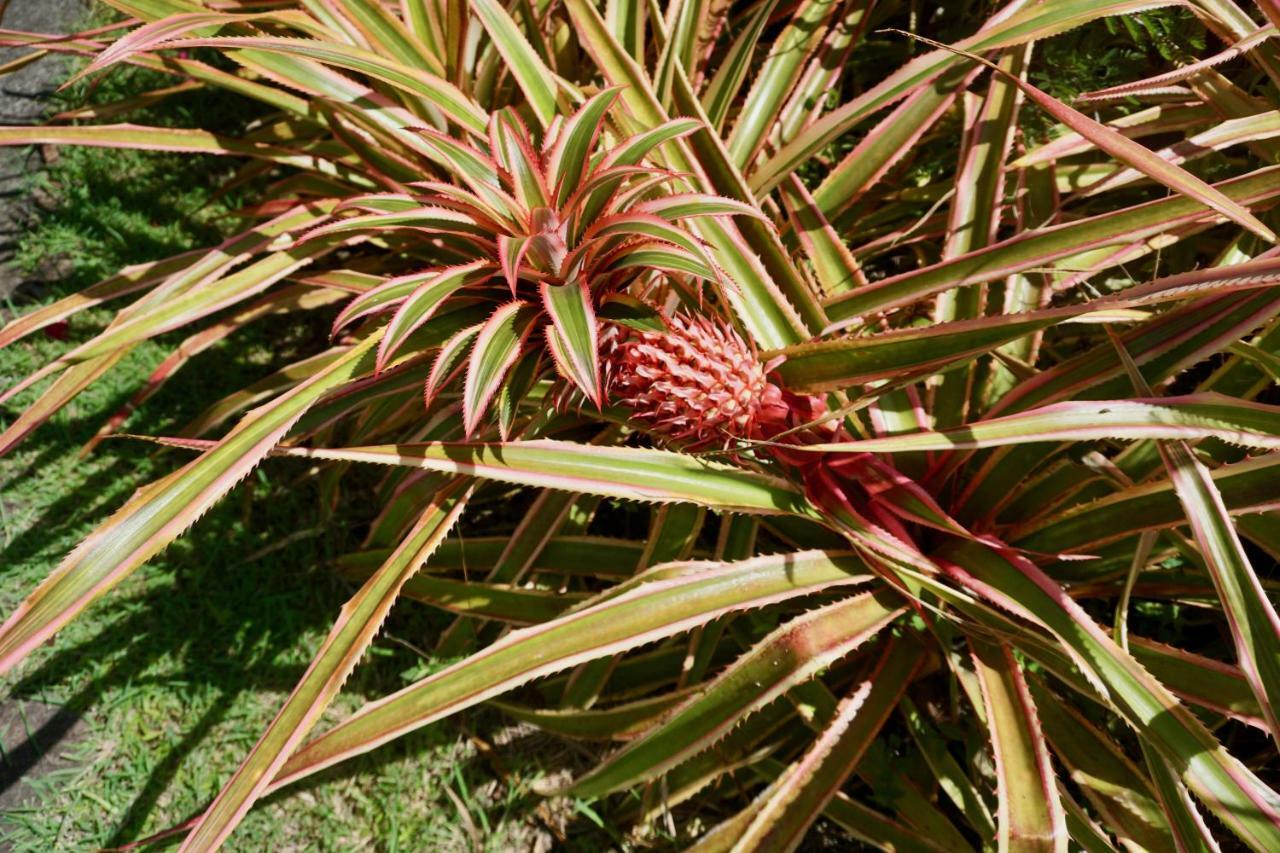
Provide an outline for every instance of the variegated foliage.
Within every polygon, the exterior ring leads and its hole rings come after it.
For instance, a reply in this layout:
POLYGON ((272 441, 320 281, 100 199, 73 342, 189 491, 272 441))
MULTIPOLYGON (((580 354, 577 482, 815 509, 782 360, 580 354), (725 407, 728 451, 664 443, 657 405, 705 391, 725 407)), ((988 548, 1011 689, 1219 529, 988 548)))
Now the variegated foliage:
MULTIPOLYGON (((218 403, 169 444, 189 459, 106 520, 0 627, 0 665, 8 669, 182 532, 268 455, 305 456, 335 479, 358 462, 386 468, 368 541, 337 568, 360 584, 305 676, 219 796, 187 828, 186 849, 213 849, 263 795, 467 707, 488 701, 515 719, 600 744, 600 764, 567 787, 643 833, 660 820, 700 850, 792 850, 819 819, 885 850, 1280 848, 1276 737, 1280 732, 1280 620, 1275 613, 1280 426, 1280 258, 1272 247, 1280 191, 1279 8, 1269 0, 1013 0, 1003 7, 862 0, 459 2, 448 0, 106 0, 126 17, 117 27, 62 39, 4 31, 0 43, 85 57, 89 76, 126 62, 258 101, 271 115, 242 138, 129 124, 0 128, 0 141, 224 153, 270 182, 241 232, 207 251, 141 266, 13 320, 0 334, 5 346, 89 307, 128 298, 111 324, 4 395, 50 380, 0 437, 9 449, 145 340, 184 328, 197 346, 278 311, 320 311, 335 321, 329 347, 218 403), (706 454, 664 446, 661 426, 610 404, 600 368, 601 335, 624 328, 660 336, 673 314, 709 316, 749 340, 791 407, 787 429, 706 454), (1033 83, 1042 44, 1086 24, 1130 26, 1157 7, 1206 32, 1213 54, 1064 104, 1033 83), (318 734, 311 730, 400 597, 458 614, 435 647, 462 659, 318 734), (459 516, 511 495, 513 486, 533 492, 514 532, 464 540, 450 533, 459 516), (631 541, 592 523, 602 498, 641 502, 649 534, 631 541), (1190 612, 1220 630, 1219 643, 1189 649, 1148 634, 1190 612), (228 57, 232 72, 198 59, 209 49, 228 57), (915 169, 942 149, 951 167, 915 169)), ((170 379, 193 350, 186 344, 140 394, 170 379)))

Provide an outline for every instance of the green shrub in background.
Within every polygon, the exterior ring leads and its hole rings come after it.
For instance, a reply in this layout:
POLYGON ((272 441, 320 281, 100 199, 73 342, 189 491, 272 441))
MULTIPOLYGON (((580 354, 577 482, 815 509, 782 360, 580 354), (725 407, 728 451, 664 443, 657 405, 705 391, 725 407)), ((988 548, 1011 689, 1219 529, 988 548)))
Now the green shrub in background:
POLYGON ((0 334, 7 344, 89 307, 130 297, 97 336, 69 348, 7 393, 43 388, 0 437, 12 447, 146 342, 183 329, 172 367, 204 344, 235 340, 279 315, 323 318, 331 338, 154 440, 188 456, 87 537, 0 627, 0 665, 11 667, 167 545, 249 473, 293 463, 316 480, 331 526, 364 524, 343 493, 376 496, 360 546, 335 562, 359 586, 280 712, 207 808, 182 829, 192 850, 221 845, 257 799, 479 702, 555 733, 600 743, 599 762, 558 790, 635 839, 712 849, 794 849, 821 816, 862 842, 891 849, 1210 848, 1221 842, 1273 850, 1280 841, 1280 798, 1274 788, 1280 637, 1271 581, 1280 538, 1272 508, 1280 410, 1266 402, 1276 377, 1275 114, 1271 102, 1280 73, 1271 19, 1213 0, 1148 16, 1152 3, 1063 0, 921 10, 913 4, 851 2, 642 4, 447 2, 242 3, 215 10, 173 0, 110 2, 137 22, 46 47, 91 57, 85 77, 125 62, 250 98, 262 112, 241 132, 103 123, 0 130, 0 141, 133 147, 244 158, 231 184, 251 187, 245 225, 217 247, 131 268, 13 321, 0 334), (318 732, 316 726, 400 596, 458 615, 442 632, 414 639, 456 660, 318 732), (1062 46, 1086 25, 1123 79, 1096 78, 1062 46))

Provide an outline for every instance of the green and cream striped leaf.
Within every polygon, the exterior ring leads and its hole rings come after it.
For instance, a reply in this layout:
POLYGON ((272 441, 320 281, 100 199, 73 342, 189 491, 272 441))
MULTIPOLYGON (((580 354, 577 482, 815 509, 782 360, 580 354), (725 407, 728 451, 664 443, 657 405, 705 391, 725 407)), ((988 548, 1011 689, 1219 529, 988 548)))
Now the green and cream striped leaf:
POLYGON ((534 114, 545 130, 557 112, 557 84, 553 74, 530 44, 503 5, 493 0, 472 0, 468 6, 480 21, 528 100, 534 114))
POLYGON ((1234 640, 1238 664, 1251 686, 1274 737, 1280 737, 1280 618, 1250 562, 1221 495, 1207 469, 1183 442, 1161 442, 1159 447, 1175 491, 1184 509, 1195 539, 1218 594, 1234 640))
POLYGON ((477 261, 466 265, 427 272, 398 280, 396 286, 413 286, 412 290, 399 305, 383 332, 377 355, 377 368, 380 372, 395 358, 411 335, 430 319, 437 309, 452 295, 464 287, 482 282, 492 277, 497 270, 493 264, 477 261))
POLYGON ((997 819, 997 842, 1000 850, 1053 851, 1066 852, 1067 844, 1064 812, 1058 800, 1056 780, 1036 709, 1020 665, 1007 644, 970 637, 969 644, 985 709, 984 717, 990 733, 996 765, 998 802, 997 819))
POLYGON ((706 623, 726 613, 755 608, 826 590, 869 582, 872 577, 860 559, 849 553, 804 552, 763 557, 735 563, 704 563, 668 578, 645 583, 622 595, 567 614, 549 623, 513 632, 469 658, 364 709, 298 751, 272 784, 282 786, 455 712, 491 698, 541 676, 564 670, 581 663, 624 652, 706 623))
MULTIPOLYGON (((791 140, 751 174, 752 187, 759 195, 767 192, 820 150, 870 116, 908 95, 949 68, 967 60, 947 50, 935 50, 911 61, 882 81, 821 118, 805 131, 791 140)), ((982 53, 1056 35, 1102 17, 1125 15, 1166 5, 1168 0, 1059 0, 1050 4, 1020 4, 1010 7, 1014 13, 1000 16, 973 35, 956 43, 956 47, 975 53, 982 53)))
POLYGON ((171 474, 147 486, 85 539, 0 627, 0 670, 7 671, 94 601, 167 546, 259 463, 308 409, 327 392, 372 369, 375 338, 368 338, 296 388, 246 416, 224 439, 213 443, 196 459, 171 474))
POLYGON ((1012 415, 972 423, 947 430, 918 432, 847 442, 808 445, 803 449, 818 452, 840 451, 890 453, 995 447, 1028 443, 1109 440, 1181 439, 1190 440, 1212 437, 1238 445, 1269 450, 1280 449, 1280 407, 1227 397, 1211 391, 1192 395, 1146 399, 1073 401, 1053 404, 1012 415))
POLYGON ((564 285, 544 284, 540 287, 543 303, 552 322, 546 329, 547 339, 556 364, 562 374, 576 385, 594 405, 601 406, 603 401, 598 352, 598 325, 590 293, 585 283, 572 282, 564 285))
POLYGON ((1280 843, 1280 798, 1240 761, 1225 750, 1199 720, 1106 633, 1038 567, 1011 551, 997 550, 986 544, 958 541, 944 546, 936 557, 957 581, 1009 611, 1048 627, 1088 679, 1105 691, 1112 706, 1129 724, 1143 731, 1151 745, 1179 771, 1188 788, 1250 847, 1265 851, 1280 843))
MULTIPOLYGON (((816 519, 816 513, 799 490, 782 479, 675 452, 652 449, 587 445, 555 440, 541 439, 495 443, 467 443, 445 442, 338 448, 278 447, 272 452, 276 455, 338 461, 361 462, 461 474, 518 485, 575 492, 621 499, 662 503, 692 503, 722 511, 800 516, 816 519)), ((161 444, 195 450, 207 450, 213 443, 194 439, 158 438, 151 440, 161 444)))
POLYGON ((880 731, 923 662, 919 645, 908 639, 893 639, 882 652, 876 666, 854 686, 840 703, 831 722, 801 759, 789 767, 750 808, 752 819, 733 844, 732 851, 793 851, 799 846, 810 826, 822 813, 880 731))
POLYGON ((655 728, 575 781, 569 793, 591 799, 654 778, 692 755, 709 748, 747 716, 833 664, 865 642, 905 610, 899 595, 886 588, 823 607, 791 620, 760 641, 655 728))
POLYGON ((461 514, 472 486, 465 478, 458 478, 434 494, 410 532, 387 560, 343 607, 341 614, 304 675, 253 749, 203 815, 183 844, 182 850, 203 850, 219 848, 273 778, 288 757, 309 733, 336 695, 381 627, 407 580, 427 561, 435 547, 443 540, 461 514))
POLYGON ((1047 689, 1039 680, 1032 678, 1030 688, 1046 738, 1088 801, 1123 842, 1148 850, 1174 848, 1174 840, 1151 782, 1116 745, 1111 734, 1098 728, 1047 689))
POLYGON ((514 301, 497 308, 481 328, 468 358, 464 389, 464 406, 465 432, 469 436, 475 433, 495 394, 520 355, 525 341, 532 332, 539 313, 533 304, 514 301))

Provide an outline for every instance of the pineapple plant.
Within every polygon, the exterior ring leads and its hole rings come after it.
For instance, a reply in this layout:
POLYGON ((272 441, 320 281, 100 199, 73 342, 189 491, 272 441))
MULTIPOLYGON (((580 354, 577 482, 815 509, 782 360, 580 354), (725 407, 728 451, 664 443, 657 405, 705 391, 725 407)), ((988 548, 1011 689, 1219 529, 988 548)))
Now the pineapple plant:
POLYGON ((223 790, 182 827, 184 849, 215 849, 260 798, 459 711, 487 702, 514 719, 596 743, 600 762, 552 794, 594 802, 642 843, 733 850, 794 850, 818 824, 883 850, 1280 848, 1275 742, 1280 696, 1280 620, 1275 611, 1278 321, 1274 88, 1280 80, 1273 5, 1196 0, 1171 12, 1143 0, 1061 0, 988 4, 634 2, 531 4, 442 0, 194 3, 189 0, 109 0, 126 17, 117 28, 59 41, 7 32, 0 41, 85 57, 87 75, 129 62, 258 100, 274 112, 242 138, 118 123, 0 129, 0 141, 199 150, 246 158, 242 174, 268 177, 245 231, 206 253, 148 264, 14 319, 0 334, 6 345, 105 299, 134 296, 109 325, 6 393, 5 400, 55 376, 0 434, 10 448, 145 339, 221 321, 232 331, 272 311, 324 311, 335 332, 320 355, 292 364, 173 435, 150 439, 190 458, 107 519, 0 627, 0 666, 7 671, 176 538, 245 474, 277 457, 305 458, 336 490, 356 464, 384 467, 365 544, 337 567, 360 584, 301 680, 223 790), (316 725, 400 598, 458 616, 431 644, 449 663, 322 731, 316 725), (1192 27, 1217 43, 1211 55, 1155 67, 1067 102, 1050 94, 1056 45, 1081 27, 1138 40, 1192 27), (519 524, 465 544, 489 555, 481 575, 463 558, 459 521, 507 499, 515 487, 534 493, 519 524), (645 537, 608 530, 604 501, 635 502, 645 537), (1214 638, 1196 644, 1175 628, 1190 611, 1214 638), (205 62, 189 51, 218 51, 235 70, 205 62))

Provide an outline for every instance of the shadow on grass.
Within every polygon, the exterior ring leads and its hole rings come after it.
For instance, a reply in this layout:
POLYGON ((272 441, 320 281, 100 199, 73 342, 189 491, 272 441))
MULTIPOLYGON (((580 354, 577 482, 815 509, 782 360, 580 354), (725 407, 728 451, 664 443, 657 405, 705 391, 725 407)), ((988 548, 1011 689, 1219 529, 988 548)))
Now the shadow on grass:
MULTIPOLYGON (((176 543, 79 615, 8 691, 14 701, 57 695, 62 707, 12 750, 0 781, 0 791, 16 784, 48 752, 66 752, 84 732, 72 726, 85 716, 130 712, 131 694, 160 690, 191 709, 164 738, 118 744, 145 773, 127 785, 126 803, 110 819, 104 846, 120 846, 182 820, 166 791, 226 781, 227 768, 196 770, 212 749, 238 763, 293 687, 354 588, 328 568, 334 556, 356 547, 373 508, 363 488, 385 473, 380 469, 351 469, 351 503, 326 520, 314 485, 298 483, 306 462, 272 458, 228 495, 176 543), (246 558, 298 531, 320 526, 320 535, 294 540, 248 563, 246 558)), ((28 438, 20 470, 8 472, 9 483, 40 476, 55 479, 28 520, 0 554, 8 589, 26 594, 85 534, 126 501, 135 488, 182 465, 190 456, 128 440, 107 441, 87 463, 70 463, 80 478, 64 483, 52 472, 72 461, 82 445, 131 392, 128 385, 94 391, 73 417, 61 416, 28 438)), ((126 426, 140 433, 170 433, 214 399, 253 380, 271 367, 233 359, 220 347, 199 357, 126 426)), ((434 725, 273 795, 273 804, 347 777, 375 780, 390 763, 421 757, 460 740, 458 721, 434 725)), ((343 689, 361 703, 393 692, 406 684, 402 673, 420 662, 412 653, 379 641, 343 689)), ((411 603, 395 608, 386 630, 426 648, 451 617, 411 603)), ((521 743, 507 760, 518 768, 548 769, 565 748, 532 754, 521 743)), ((525 792, 511 798, 492 819, 533 820, 538 800, 525 792)), ((440 769, 442 774, 459 773, 474 788, 486 784, 493 772, 482 760, 440 769)), ((259 345, 309 339, 308 328, 262 328, 259 345)), ((489 732, 507 724, 497 714, 480 712, 474 718, 489 732)))

